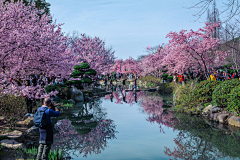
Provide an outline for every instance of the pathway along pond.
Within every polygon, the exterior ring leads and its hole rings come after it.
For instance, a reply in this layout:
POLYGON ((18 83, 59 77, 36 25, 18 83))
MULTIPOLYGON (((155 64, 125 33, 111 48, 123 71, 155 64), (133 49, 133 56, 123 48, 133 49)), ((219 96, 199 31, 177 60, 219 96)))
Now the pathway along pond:
POLYGON ((108 95, 93 102, 85 103, 79 103, 72 107, 64 108, 60 117, 52 119, 55 127, 59 132, 54 134, 54 143, 51 149, 56 149, 60 148, 64 150, 65 156, 70 155, 74 160, 82 159, 107 160, 105 159, 116 160, 148 160, 191 159, 207 160, 222 159, 230 160, 231 159, 240 159, 240 135, 229 130, 228 126, 216 123, 210 122, 198 117, 177 113, 172 113, 167 111, 166 107, 162 108, 163 102, 171 100, 171 96, 161 95, 156 92, 134 92, 130 91, 125 93, 118 92, 108 95), (216 128, 223 128, 220 130, 216 128))

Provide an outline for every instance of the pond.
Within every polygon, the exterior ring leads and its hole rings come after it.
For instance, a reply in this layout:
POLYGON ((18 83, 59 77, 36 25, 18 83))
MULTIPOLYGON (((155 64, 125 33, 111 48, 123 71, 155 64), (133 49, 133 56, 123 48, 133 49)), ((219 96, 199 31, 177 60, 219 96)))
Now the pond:
POLYGON ((61 148, 64 152, 64 156, 69 156, 75 160, 82 159, 95 159, 104 160, 108 159, 131 160, 148 160, 191 159, 207 160, 212 159, 228 160, 233 159, 240 159, 240 135, 231 131, 228 126, 216 123, 210 122, 199 117, 178 113, 169 112, 166 105, 162 102, 170 101, 172 97, 169 95, 161 95, 156 92, 133 91, 123 92, 118 91, 87 103, 77 103, 76 105, 63 108, 59 117, 52 119, 58 133, 54 133, 54 143, 51 149, 56 149, 61 148))

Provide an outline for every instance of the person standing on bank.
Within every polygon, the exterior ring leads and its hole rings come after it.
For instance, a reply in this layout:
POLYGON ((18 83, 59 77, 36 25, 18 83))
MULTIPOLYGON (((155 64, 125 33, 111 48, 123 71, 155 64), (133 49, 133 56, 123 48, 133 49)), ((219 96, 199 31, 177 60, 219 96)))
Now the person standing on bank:
POLYGON ((45 128, 39 128, 40 136, 39 142, 39 146, 38 150, 37 159, 47 160, 48 159, 48 155, 51 148, 51 144, 53 144, 53 133, 52 122, 51 117, 57 117, 60 115, 59 111, 57 107, 55 107, 55 111, 54 112, 51 108, 52 102, 50 98, 45 98, 43 103, 45 104, 37 109, 40 111, 41 110, 46 110, 44 111, 46 116, 47 124, 45 128))

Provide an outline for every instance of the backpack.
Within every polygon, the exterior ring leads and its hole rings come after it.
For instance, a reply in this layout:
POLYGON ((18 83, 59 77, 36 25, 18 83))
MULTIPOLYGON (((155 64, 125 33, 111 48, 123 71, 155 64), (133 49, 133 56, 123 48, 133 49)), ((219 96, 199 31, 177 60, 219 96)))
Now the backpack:
POLYGON ((43 110, 39 109, 37 111, 34 116, 34 125, 37 127, 41 128, 45 128, 47 125, 46 113, 45 112, 48 108, 45 107, 43 110))

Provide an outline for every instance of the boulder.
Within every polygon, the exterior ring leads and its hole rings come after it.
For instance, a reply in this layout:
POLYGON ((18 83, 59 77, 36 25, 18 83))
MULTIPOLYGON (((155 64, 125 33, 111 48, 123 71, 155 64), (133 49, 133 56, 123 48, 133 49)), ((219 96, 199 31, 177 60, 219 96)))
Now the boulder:
POLYGON ((212 113, 212 115, 211 113, 209 118, 214 121, 217 121, 218 123, 218 114, 216 113, 212 113))
POLYGON ((0 125, 4 124, 5 118, 6 117, 0 116, 0 125))
POLYGON ((78 102, 74 104, 73 107, 76 108, 82 108, 84 103, 85 102, 78 102))
POLYGON ((236 116, 231 116, 228 120, 228 124, 238 127, 240 127, 240 117, 236 116))
POLYGON ((34 117, 29 116, 25 121, 24 119, 24 123, 29 126, 34 126, 34 117))
POLYGON ((19 148, 26 149, 26 148, 23 143, 18 143, 17 141, 13 140, 3 139, 5 140, 0 141, 0 143, 3 147, 4 146, 8 148, 12 148, 16 149, 19 148))
POLYGON ((211 112, 210 111, 210 110, 212 106, 213 105, 209 105, 203 109, 203 113, 211 112))
POLYGON ((2 136, 6 136, 10 139, 15 140, 21 143, 23 143, 25 140, 23 133, 20 131, 15 130, 13 131, 8 133, 2 134, 2 136))
POLYGON ((75 101, 73 99, 69 99, 68 102, 70 102, 74 104, 75 104, 75 101))
POLYGON ((40 135, 39 130, 39 128, 35 126, 32 126, 32 127, 28 129, 27 134, 35 136, 39 136, 40 135))
POLYGON ((72 86, 71 93, 71 99, 72 99, 76 102, 80 102, 84 101, 83 93, 74 86, 72 86))
POLYGON ((219 114, 221 115, 217 115, 219 116, 217 117, 219 122, 221 123, 225 123, 226 119, 228 118, 229 114, 219 114))
POLYGON ((210 109, 211 113, 217 113, 221 111, 221 108, 214 106, 213 105, 210 109))
POLYGON ((179 91, 180 93, 179 88, 177 88, 177 89, 173 96, 173 106, 176 106, 176 101, 178 98, 180 94, 179 91))
POLYGON ((204 109, 204 105, 203 107, 200 103, 198 106, 197 104, 196 110, 198 111, 199 110, 200 111, 204 109))

